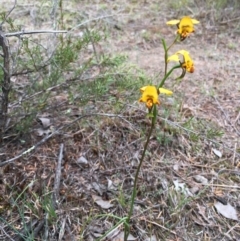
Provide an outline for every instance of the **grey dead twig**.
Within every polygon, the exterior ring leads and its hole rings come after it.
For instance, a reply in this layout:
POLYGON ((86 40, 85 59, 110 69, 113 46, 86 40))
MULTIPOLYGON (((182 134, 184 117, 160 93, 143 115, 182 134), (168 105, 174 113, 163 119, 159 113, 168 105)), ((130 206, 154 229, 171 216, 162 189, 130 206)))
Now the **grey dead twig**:
POLYGON ((233 123, 231 121, 228 114, 226 112, 223 108, 222 105, 221 105, 216 97, 213 97, 213 98, 216 102, 219 108, 223 114, 225 118, 231 127, 235 130, 238 135, 239 137, 240 135, 240 133, 233 123))
POLYGON ((5 231, 3 227, 0 225, 0 228, 7 238, 11 241, 15 241, 15 240, 11 238, 9 234, 5 231))
POLYGON ((4 18, 4 19, 0 25, 0 29, 5 21, 6 23, 6 20, 10 15, 15 8, 17 3, 17 0, 15 0, 14 3, 14 4, 10 10, 8 12, 4 18))
POLYGON ((32 31, 21 31, 10 33, 6 33, 5 36, 8 37, 17 37, 23 35, 41 34, 45 34, 48 33, 46 34, 59 33, 68 33, 68 31, 64 30, 36 30, 32 31))
POLYGON ((21 230, 18 234, 16 234, 13 240, 18 241, 22 241, 27 239, 28 234, 32 234, 31 235, 33 239, 36 238, 36 237, 43 227, 45 221, 43 220, 45 219, 39 220, 36 219, 29 221, 21 230))
POLYGON ((8 160, 4 161, 0 163, 0 167, 4 166, 11 163, 28 154, 35 150, 40 146, 46 142, 51 138, 56 135, 61 133, 60 132, 61 130, 70 126, 78 121, 83 118, 93 116, 103 116, 115 118, 119 118, 123 120, 128 122, 123 116, 114 114, 92 113, 88 113, 90 114, 86 114, 82 115, 74 120, 70 123, 65 125, 63 125, 58 128, 50 134, 45 137, 37 143, 31 147, 26 150, 22 152, 18 155, 8 160))
POLYGON ((11 57, 9 44, 7 38, 10 37, 18 37, 18 38, 23 35, 42 34, 62 33, 66 33, 69 31, 63 30, 43 30, 25 31, 21 31, 10 33, 6 33, 2 30, 2 26, 8 17, 14 9, 16 7, 17 1, 15 0, 13 7, 9 10, 4 19, 0 25, 0 47, 2 48, 2 52, 1 56, 3 59, 3 65, 0 66, 2 68, 3 74, 3 79, 1 82, 1 86, 2 92, 0 98, 0 141, 2 138, 2 136, 5 131, 7 126, 7 122, 8 118, 7 119, 9 100, 9 95, 11 91, 11 80, 12 74, 11 65, 13 66, 15 65, 14 60, 12 64, 11 63, 11 57))
POLYGON ((61 170, 63 155, 64 145, 63 142, 60 146, 60 149, 58 159, 55 175, 54 183, 53 194, 53 202, 56 209, 58 205, 59 196, 59 192, 61 176, 61 170))
POLYGON ((0 32, 0 45, 2 49, 3 55, 2 53, 3 61, 3 65, 1 66, 3 71, 3 80, 1 84, 2 92, 0 102, 0 139, 2 139, 2 135, 4 132, 6 127, 7 117, 8 108, 9 100, 9 95, 11 86, 10 79, 11 75, 10 68, 10 56, 9 45, 6 37, 3 31, 1 29, 0 32))

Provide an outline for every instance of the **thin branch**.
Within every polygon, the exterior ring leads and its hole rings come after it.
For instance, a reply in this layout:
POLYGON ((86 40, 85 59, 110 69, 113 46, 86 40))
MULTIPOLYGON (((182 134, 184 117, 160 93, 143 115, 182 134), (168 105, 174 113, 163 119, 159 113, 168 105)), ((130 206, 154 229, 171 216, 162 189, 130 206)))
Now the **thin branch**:
MULTIPOLYGON (((8 42, 6 37, 4 33, 0 29, 0 46, 2 47, 3 55, 3 64, 2 68, 4 73, 3 80, 1 85, 2 93, 2 97, 0 107, 0 132, 2 133, 5 131, 7 119, 8 106, 9 98, 9 94, 11 86, 10 79, 11 75, 10 70, 10 54, 8 42)), ((1 140, 1 135, 0 138, 1 140)))
POLYGON ((0 162, 0 167, 4 166, 11 163, 28 154, 35 150, 40 146, 46 142, 51 138, 57 134, 60 134, 60 131, 65 128, 69 127, 76 122, 83 118, 93 116, 101 116, 116 117, 121 118, 124 120, 126 120, 122 117, 124 116, 111 114, 93 113, 89 113, 81 116, 72 121, 71 123, 61 126, 53 132, 45 137, 37 143, 28 149, 24 151, 18 155, 13 158, 10 159, 3 162, 0 162))
POLYGON ((95 44, 92 37, 91 33, 86 25, 86 28, 85 28, 88 35, 90 39, 91 45, 92 43, 93 50, 97 63, 99 64, 100 61, 99 60, 96 49, 95 44))
POLYGON ((39 222, 35 229, 34 228, 33 237, 34 239, 37 238, 38 233, 40 232, 44 225, 45 221, 43 218, 40 222, 39 220, 39 222))
POLYGON ((32 31, 21 31, 10 33, 6 33, 5 36, 8 37, 18 36, 25 35, 35 34, 39 34, 50 33, 48 34, 55 33, 68 33, 68 31, 66 30, 36 30, 32 31))
POLYGON ((0 228, 2 231, 6 236, 7 237, 8 237, 10 241, 17 241, 13 239, 7 234, 7 233, 1 225, 0 224, 0 228))
POLYGON ((236 132, 238 135, 239 136, 240 136, 240 132, 238 130, 235 126, 234 123, 233 125, 229 117, 225 111, 224 110, 222 106, 219 102, 217 98, 215 97, 213 97, 216 102, 217 103, 219 108, 225 117, 227 121, 230 125, 236 132))
POLYGON ((203 137, 207 140, 213 143, 223 147, 224 148, 234 153, 236 156, 240 157, 240 154, 238 153, 233 149, 227 146, 223 143, 218 142, 212 139, 208 138, 202 134, 188 129, 174 122, 159 116, 159 118, 165 121, 169 124, 173 126, 175 126, 187 132, 192 133, 199 136, 203 137))
POLYGON ((89 23, 93 21, 97 21, 102 19, 111 17, 119 15, 125 15, 127 14, 118 13, 114 14, 106 15, 102 16, 87 20, 77 25, 71 29, 70 29, 68 33, 70 33, 76 29, 89 23))
POLYGON ((236 18, 226 20, 226 21, 219 22, 220 26, 221 25, 227 24, 231 22, 235 22, 239 20, 240 18, 240 17, 236 17, 236 18))
POLYGON ((63 155, 63 151, 64 145, 62 144, 61 143, 60 148, 59 155, 56 169, 55 176, 53 191, 53 203, 55 207, 56 209, 58 205, 59 193, 60 184, 61 174, 61 170, 63 155))
POLYGON ((48 66, 50 64, 48 63, 46 64, 45 64, 41 66, 36 66, 36 68, 34 69, 23 70, 20 72, 13 73, 11 76, 26 75, 27 74, 36 72, 48 66))
POLYGON ((17 0, 15 0, 14 5, 9 11, 8 13, 4 18, 4 19, 0 25, 0 29, 1 28, 3 24, 9 16, 14 9, 17 3, 17 0))
MULTIPOLYGON (((237 156, 240 157, 240 154, 233 149, 229 147, 225 144, 206 137, 205 135, 199 132, 193 131, 186 128, 175 122, 169 120, 160 116, 159 114, 158 117, 159 118, 164 121, 165 121, 172 126, 178 127, 179 128, 187 132, 188 133, 192 133, 206 139, 206 140, 223 147, 224 148, 232 152, 237 156)), ((136 109, 140 110, 140 109, 133 105, 128 105, 136 109)))
POLYGON ((177 234, 173 231, 172 231, 169 229, 163 226, 156 222, 151 221, 149 220, 144 217, 143 220, 145 220, 145 221, 155 225, 161 228, 162 229, 163 229, 169 232, 174 235, 175 235, 177 234))

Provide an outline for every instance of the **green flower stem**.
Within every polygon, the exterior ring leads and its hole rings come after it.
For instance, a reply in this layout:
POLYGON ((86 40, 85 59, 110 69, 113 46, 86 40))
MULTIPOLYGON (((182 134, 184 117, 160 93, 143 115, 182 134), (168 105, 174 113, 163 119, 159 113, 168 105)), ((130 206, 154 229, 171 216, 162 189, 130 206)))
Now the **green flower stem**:
POLYGON ((168 52, 171 47, 176 43, 179 37, 179 36, 178 34, 172 43, 168 48, 166 45, 166 43, 164 39, 162 39, 162 43, 164 50, 164 58, 165 66, 164 75, 168 74, 167 73, 167 66, 168 52))
POLYGON ((181 65, 177 65, 173 67, 164 77, 160 83, 157 89, 161 88, 164 84, 166 79, 168 78, 173 71, 174 69, 181 68, 181 65))
POLYGON ((172 44, 167 48, 167 53, 169 49, 176 43, 179 38, 179 37, 178 33, 172 44))
POLYGON ((162 39, 162 43, 164 50, 164 60, 165 64, 164 75, 166 75, 167 71, 167 65, 168 53, 168 49, 166 45, 166 43, 164 39, 162 39))
MULTIPOLYGON (((129 225, 133 210, 135 197, 136 197, 137 187, 138 176, 140 171, 141 166, 143 162, 145 155, 150 139, 151 135, 152 135, 152 131, 153 131, 156 118, 152 117, 151 127, 149 131, 145 145, 144 144, 144 149, 141 157, 140 162, 137 168, 134 180, 133 192, 132 193, 131 199, 130 208, 125 225, 124 236, 124 241, 127 241, 128 235, 129 237, 130 229, 130 225, 129 225)), ((155 107, 156 109, 155 105, 153 108, 155 107)))

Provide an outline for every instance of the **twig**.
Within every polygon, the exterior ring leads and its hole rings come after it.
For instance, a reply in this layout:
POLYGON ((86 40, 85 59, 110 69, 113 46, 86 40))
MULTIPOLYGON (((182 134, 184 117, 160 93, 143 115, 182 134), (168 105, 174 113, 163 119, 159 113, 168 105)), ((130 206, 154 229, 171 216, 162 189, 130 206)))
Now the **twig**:
POLYGON ((213 143, 223 147, 224 148, 234 153, 235 153, 236 156, 240 157, 240 154, 236 152, 231 148, 225 145, 224 143, 220 143, 212 139, 206 137, 202 134, 188 129, 174 122, 164 118, 160 117, 159 118, 169 123, 170 125, 175 126, 187 132, 192 133, 196 135, 204 137, 205 139, 213 143))
POLYGON ((174 235, 175 235, 177 234, 173 231, 172 231, 169 229, 161 225, 156 222, 151 221, 145 218, 142 219, 147 222, 148 222, 157 226, 169 232, 174 235))
POLYGON ((58 156, 58 161, 56 169, 55 176, 53 191, 53 202, 56 209, 58 205, 59 193, 60 184, 61 174, 61 168, 63 156, 63 149, 64 147, 63 142, 60 146, 59 157, 58 156))
POLYGON ((222 25, 226 24, 230 22, 237 21, 240 19, 240 17, 236 17, 236 18, 226 20, 226 21, 219 22, 220 25, 222 25))
MULTIPOLYGON (((226 235, 227 235, 231 232, 232 232, 234 228, 239 227, 239 223, 237 223, 229 229, 225 234, 226 235)), ((221 239, 221 241, 225 240, 223 239, 225 238, 221 239)))
POLYGON ((14 5, 9 11, 7 15, 6 13, 6 17, 5 15, 4 19, 0 25, 0 28, 2 28, 3 23, 4 23, 14 9, 16 5, 17 1, 18 0, 15 0, 14 5))
MULTIPOLYGON (((21 99, 21 102, 32 98, 36 96, 45 92, 48 92, 56 89, 62 87, 62 86, 67 87, 73 83, 71 82, 73 82, 80 79, 83 82, 97 78, 95 77, 89 77, 81 79, 82 75, 80 75, 73 78, 66 79, 63 83, 56 85, 40 91, 33 94, 25 97, 21 99)), ((21 103, 18 101, 12 104, 11 103, 11 107, 15 106, 21 103)), ((102 78, 106 76, 106 75, 102 74, 104 75, 98 75, 98 78, 102 78)), ((118 72, 116 73, 110 74, 113 76, 120 74, 118 72)), ((26 72, 21 72, 23 73, 19 73, 19 74, 23 74, 26 72)), ((43 68, 46 66, 42 66, 43 68)), ((39 67, 38 71, 40 69, 39 67)), ((14 76, 14 75, 15 74, 11 75, 14 76)))
POLYGON ((37 235, 41 230, 42 229, 45 222, 45 220, 43 219, 40 221, 39 222, 35 229, 34 230, 33 234, 33 238, 36 238, 37 235))
POLYGON ((217 102, 218 106, 224 115, 226 119, 231 126, 233 129, 234 127, 234 129, 239 136, 240 136, 240 133, 237 129, 234 124, 231 123, 231 120, 230 120, 228 115, 227 115, 222 107, 222 105, 221 105, 216 97, 213 97, 216 102, 217 102))
POLYGON ((7 119, 8 106, 9 100, 9 94, 11 85, 10 80, 11 75, 10 70, 10 58, 9 47, 8 42, 4 33, 0 29, 0 46, 2 47, 3 53, 3 65, 2 67, 4 74, 3 80, 1 86, 2 92, 0 110, 0 139, 3 132, 5 131, 7 119))
POLYGON ((16 72, 11 75, 12 76, 24 75, 38 71, 48 66, 50 64, 48 63, 43 64, 45 65, 40 66, 36 66, 35 69, 22 70, 21 72, 16 72))
POLYGON ((36 225, 38 222, 38 220, 36 219, 32 220, 28 221, 30 222, 24 224, 21 230, 15 235, 14 240, 17 241, 21 241, 26 240, 26 237, 29 236, 27 235, 31 233, 33 229, 36 225))
POLYGON ((0 228, 4 234, 8 237, 10 241, 16 241, 10 237, 1 225, 0 224, 0 228))
POLYGON ((60 128, 56 131, 52 133, 44 138, 39 142, 35 145, 18 155, 13 158, 10 159, 6 161, 0 163, 0 167, 1 167, 8 164, 13 162, 18 159, 31 152, 44 143, 57 133, 57 131, 58 131, 63 128, 64 127, 60 128))
MULTIPOLYGON (((77 25, 71 29, 69 30, 68 34, 72 32, 74 30, 80 27, 93 21, 97 21, 102 19, 112 17, 118 15, 122 15, 124 14, 117 13, 115 14, 106 15, 102 16, 87 20, 86 21, 81 23, 77 25)), ((124 15, 126 15, 125 13, 124 15)))
POLYGON ((128 121, 123 118, 123 116, 119 115, 111 114, 93 113, 88 113, 90 114, 85 114, 77 118, 70 123, 66 125, 61 126, 53 132, 47 136, 45 137, 40 141, 33 146, 21 153, 13 158, 10 159, 3 162, 0 162, 0 167, 1 167, 8 164, 13 162, 22 157, 30 153, 35 150, 44 143, 48 141, 51 138, 57 134, 59 134, 61 130, 70 126, 81 119, 86 117, 93 116, 102 116, 115 117, 120 118, 126 121, 128 121))
POLYGON ((66 228, 68 233, 68 237, 71 239, 69 240, 76 241, 74 234, 73 236, 72 234, 68 223, 69 221, 66 223, 66 228))
POLYGON ((99 60, 96 49, 95 44, 92 37, 91 33, 86 25, 86 28, 85 28, 88 35, 90 39, 91 45, 92 43, 93 51, 97 62, 99 65, 99 60))
POLYGON ((39 34, 50 33, 48 34, 55 33, 68 33, 68 31, 66 30, 35 30, 31 31, 21 31, 10 33, 6 33, 5 36, 8 37, 19 36, 24 35, 35 34, 39 34))
POLYGON ((64 236, 66 224, 66 217, 64 217, 62 221, 61 227, 59 231, 58 240, 61 241, 62 241, 63 236, 64 236))
POLYGON ((233 188, 240 189, 240 186, 229 185, 217 184, 210 183, 208 184, 203 184, 202 182, 202 185, 207 186, 219 187, 226 188, 233 188))

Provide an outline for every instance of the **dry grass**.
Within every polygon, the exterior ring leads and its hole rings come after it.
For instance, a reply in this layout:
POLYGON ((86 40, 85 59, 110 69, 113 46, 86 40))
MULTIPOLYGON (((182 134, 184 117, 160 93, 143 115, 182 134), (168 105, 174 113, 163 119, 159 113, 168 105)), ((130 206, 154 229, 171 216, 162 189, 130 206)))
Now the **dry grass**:
MULTIPOLYGON (((175 46, 176 50, 183 47, 188 49, 195 61, 195 73, 187 76, 181 83, 176 84, 172 78, 166 85, 176 93, 171 99, 162 97, 157 126, 149 146, 146 158, 141 170, 133 216, 131 220, 131 234, 138 240, 227 240, 240 240, 240 229, 239 222, 223 217, 214 207, 214 202, 231 203, 239 213, 240 205, 239 187, 240 181, 240 119, 239 98, 240 94, 238 49, 240 44, 238 40, 239 27, 235 20, 240 10, 237 1, 233 1, 234 11, 228 13, 230 6, 223 5, 221 18, 215 5, 209 0, 197 5, 196 1, 184 1, 180 8, 174 9, 172 5, 175 1, 170 1, 168 6, 157 1, 91 1, 91 4, 63 3, 66 12, 65 25, 72 29, 84 19, 92 19, 105 15, 113 15, 89 26, 97 25, 109 37, 99 43, 95 54, 100 58, 110 53, 127 55, 129 63, 137 65, 147 74, 139 74, 137 69, 129 78, 137 77, 136 85, 150 81, 157 83, 161 74, 163 62, 163 51, 161 47, 161 38, 165 37, 168 42, 172 39, 174 30, 165 26, 165 21, 174 18, 189 14, 200 20, 202 24, 197 28, 195 36, 175 46), (220 151, 223 156, 218 157, 216 150, 220 151), (204 10, 210 4, 209 12, 204 10)), ((107 87, 107 91, 99 92, 99 96, 93 93, 71 99, 63 87, 54 93, 42 115, 51 118, 53 130, 60 128, 53 137, 38 147, 35 151, 0 169, 0 240, 96 240, 119 221, 116 217, 122 218, 127 215, 135 170, 142 152, 146 133, 150 125, 145 108, 137 103, 138 96, 137 87, 130 80, 120 84, 123 75, 129 74, 123 66, 120 74, 112 70, 111 74, 118 75, 114 82, 103 82, 99 88, 107 87), (54 183, 61 142, 64 146, 58 204, 54 202, 52 196, 55 192, 54 183), (108 204, 112 204, 112 208, 104 209, 94 201, 94 194, 100 197, 108 204)), ((23 0, 12 14, 29 28, 42 28, 51 27, 47 3, 41 4, 37 2, 35 6, 23 0), (30 26, 31 13, 34 6, 38 13, 30 26)), ((34 130, 13 140, 8 138, 2 143, 0 157, 3 162, 26 150, 40 141, 42 137, 38 137, 34 130)), ((114 233, 104 240, 122 240, 119 235, 124 227, 119 224, 114 233)), ((99 69, 95 66, 91 70, 90 76, 99 76, 99 69)), ((31 130, 38 129, 40 125, 33 119, 31 130)), ((94 49, 89 49, 82 56, 94 55, 94 49)), ((78 82, 72 85, 73 90, 82 84, 78 82)), ((93 86, 100 83, 93 78, 93 86)), ((117 57, 114 61, 123 61, 117 57)), ((77 35, 81 30, 73 32, 77 35)), ((70 89, 71 85, 64 86, 70 89)))

